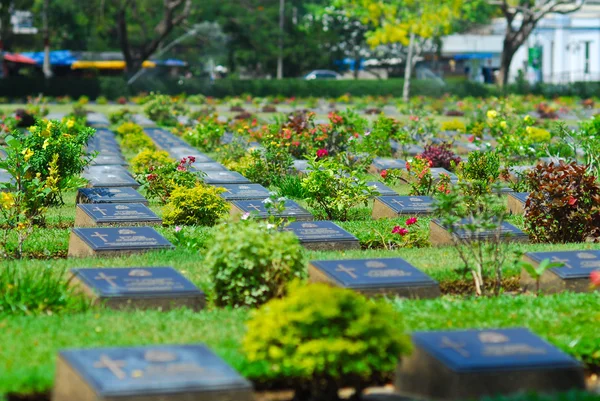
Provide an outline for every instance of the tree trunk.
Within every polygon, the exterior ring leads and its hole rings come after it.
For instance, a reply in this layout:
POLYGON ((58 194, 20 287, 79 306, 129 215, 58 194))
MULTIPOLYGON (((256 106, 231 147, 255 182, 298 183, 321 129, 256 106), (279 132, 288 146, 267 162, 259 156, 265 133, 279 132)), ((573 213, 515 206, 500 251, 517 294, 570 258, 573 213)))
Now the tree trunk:
POLYGON ((359 76, 359 69, 361 61, 360 56, 359 58, 355 58, 354 62, 353 75, 354 79, 357 80, 359 76))
POLYGON ((48 12, 49 0, 44 0, 43 9, 43 31, 44 49, 43 72, 46 79, 51 78, 52 76, 52 71, 50 61, 49 37, 48 16, 48 12))
POLYGON ((411 31, 410 35, 410 39, 408 53, 405 65, 405 72, 403 90, 403 101, 408 103, 410 94, 410 82, 412 73, 413 59, 413 54, 415 43, 415 34, 411 31))
POLYGON ((508 83, 511 63, 515 53, 518 48, 521 44, 515 46, 515 42, 508 37, 506 37, 503 44, 503 51, 501 55, 501 62, 499 74, 499 82, 500 86, 505 87, 508 83))

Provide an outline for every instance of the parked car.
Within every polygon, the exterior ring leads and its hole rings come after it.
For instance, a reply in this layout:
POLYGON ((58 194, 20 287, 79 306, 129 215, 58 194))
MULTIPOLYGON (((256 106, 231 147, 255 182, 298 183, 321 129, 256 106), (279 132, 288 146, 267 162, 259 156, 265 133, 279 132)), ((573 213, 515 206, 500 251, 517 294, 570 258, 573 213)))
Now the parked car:
POLYGON ((341 75, 334 71, 328 70, 315 70, 303 76, 305 80, 326 79, 340 79, 341 75))

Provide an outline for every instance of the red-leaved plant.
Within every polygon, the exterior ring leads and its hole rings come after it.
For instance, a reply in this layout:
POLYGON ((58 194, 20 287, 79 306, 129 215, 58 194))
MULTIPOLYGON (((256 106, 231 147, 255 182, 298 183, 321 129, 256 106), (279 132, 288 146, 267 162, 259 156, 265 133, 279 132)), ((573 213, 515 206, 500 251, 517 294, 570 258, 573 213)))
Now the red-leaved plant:
POLYGON ((594 176, 590 174, 586 166, 574 163, 561 163, 539 164, 529 173, 528 178, 532 191, 526 203, 525 210, 525 226, 533 242, 561 243, 590 241, 597 243, 600 239, 600 188, 594 176))

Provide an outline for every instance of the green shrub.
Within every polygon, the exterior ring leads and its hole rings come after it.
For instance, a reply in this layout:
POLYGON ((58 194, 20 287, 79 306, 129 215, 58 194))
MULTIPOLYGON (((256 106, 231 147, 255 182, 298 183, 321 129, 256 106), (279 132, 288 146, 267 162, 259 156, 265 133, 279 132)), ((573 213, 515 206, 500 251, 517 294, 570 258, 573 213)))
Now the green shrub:
POLYGON ((136 175, 136 180, 142 184, 141 188, 145 193, 148 198, 157 199, 164 204, 168 201, 173 191, 178 187, 192 188, 198 185, 201 181, 201 173, 190 171, 191 164, 195 162, 193 155, 180 160, 164 164, 152 165, 144 173, 136 175))
POLYGON ((497 152, 493 151, 475 151, 468 154, 468 160, 460 164, 457 173, 461 184, 464 184, 464 188, 475 196, 490 192, 493 185, 498 179, 500 175, 500 158, 497 152))
POLYGON ((108 104, 108 99, 104 96, 98 96, 100 97, 96 98, 96 103, 99 105, 104 105, 108 104))
POLYGON ((371 301, 350 290, 331 287, 324 284, 302 286, 295 284, 290 288, 289 295, 282 299, 272 300, 255 312, 248 324, 248 331, 243 341, 243 349, 249 362, 262 366, 271 377, 284 377, 292 382, 297 394, 303 394, 307 399, 330 400, 338 399, 337 390, 343 386, 352 386, 359 392, 376 378, 392 372, 396 366, 400 357, 409 353, 411 349, 410 339, 403 332, 400 316, 389 303, 371 301))
POLYGON ((108 117, 111 124, 116 125, 120 125, 124 123, 129 122, 132 118, 134 113, 130 110, 126 108, 120 108, 120 109, 114 112, 110 113, 108 117))
POLYGON ((170 157, 168 152, 160 150, 144 149, 133 158, 131 159, 130 164, 132 171, 136 174, 140 174, 149 171, 150 168, 166 164, 174 163, 176 161, 170 157))
POLYGON ((13 265, 9 265, 0 268, 0 315, 30 315, 59 313, 63 311, 78 312, 83 311, 90 305, 79 296, 75 294, 69 282, 64 279, 64 270, 49 267, 45 269, 19 268, 13 265))
POLYGON ((185 138, 191 145, 205 151, 213 151, 219 146, 221 139, 225 132, 225 126, 214 117, 208 117, 200 121, 193 130, 187 132, 185 138))
POLYGON ((532 240, 536 242, 543 242, 558 243, 592 241, 597 243, 600 239, 600 186, 594 176, 588 173, 586 166, 574 163, 566 164, 562 162, 555 164, 538 164, 528 175, 529 184, 532 190, 526 204, 525 213, 525 226, 532 240))
POLYGON ((163 211, 163 219, 165 224, 174 225, 174 224, 212 226, 216 224, 218 220, 226 215, 229 210, 229 204, 218 194, 223 193, 225 189, 201 184, 192 188, 180 187, 176 187, 171 194, 170 198, 163 211))
POLYGON ((170 96, 166 95, 151 93, 144 103, 144 112, 147 117, 161 125, 172 126, 177 124, 177 115, 187 115, 187 107, 182 103, 174 100, 170 96))
POLYGON ((155 146, 152 140, 144 132, 142 127, 132 122, 125 122, 119 126, 116 130, 117 135, 121 138, 121 146, 126 149, 130 150, 149 149, 155 149, 155 146))
POLYGON ((220 306, 258 306, 272 298, 284 295, 287 283, 294 278, 303 278, 307 275, 302 258, 302 249, 296 236, 289 232, 280 232, 269 228, 263 223, 243 220, 237 223, 224 224, 218 227, 212 240, 207 247, 209 250, 206 256, 205 263, 210 270, 214 291, 214 299, 216 304, 220 306))
POLYGON ((87 165, 91 162, 92 158, 86 154, 85 146, 96 130, 78 124, 73 121, 66 122, 38 120, 35 125, 30 129, 31 135, 19 134, 15 132, 15 138, 23 142, 23 148, 31 152, 31 156, 28 160, 30 166, 28 173, 31 177, 39 175, 40 180, 45 180, 52 174, 58 175, 58 181, 53 185, 56 189, 48 200, 49 204, 59 205, 63 203, 62 195, 65 190, 76 188, 81 184, 80 175, 87 165), (48 168, 55 159, 56 168, 52 171, 48 168))
POLYGON ((309 167, 310 171, 307 176, 302 179, 302 186, 308 196, 306 200, 311 207, 321 208, 326 213, 328 220, 335 220, 346 221, 351 208, 361 204, 367 204, 368 200, 376 194, 376 190, 367 184, 362 178, 358 177, 356 170, 352 170, 334 159, 325 156, 314 161, 309 162, 309 167))

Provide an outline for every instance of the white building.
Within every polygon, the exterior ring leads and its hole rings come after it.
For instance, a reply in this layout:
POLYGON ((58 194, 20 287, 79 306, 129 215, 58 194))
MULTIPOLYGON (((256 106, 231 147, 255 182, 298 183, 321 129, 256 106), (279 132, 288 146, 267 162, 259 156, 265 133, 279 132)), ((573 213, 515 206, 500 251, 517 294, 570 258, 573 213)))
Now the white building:
MULTIPOLYGON (((550 14, 540 21, 526 43, 516 53, 511 64, 510 79, 514 80, 521 69, 530 81, 536 80, 536 72, 528 65, 529 57, 529 48, 541 47, 541 77, 544 82, 561 83, 580 81, 600 81, 600 0, 588 0, 583 8, 577 12, 565 15, 557 14, 550 14)), ((443 39, 442 55, 448 57, 473 60, 474 72, 470 77, 477 80, 478 68, 484 66, 495 68, 500 67, 500 57, 506 23, 504 19, 498 19, 490 26, 476 33, 449 36, 443 39)))

